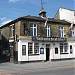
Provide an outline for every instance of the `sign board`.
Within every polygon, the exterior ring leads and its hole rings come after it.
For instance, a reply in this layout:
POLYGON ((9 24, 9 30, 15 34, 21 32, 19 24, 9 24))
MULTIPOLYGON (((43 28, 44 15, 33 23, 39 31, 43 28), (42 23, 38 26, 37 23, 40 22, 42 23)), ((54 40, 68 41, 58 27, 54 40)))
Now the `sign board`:
POLYGON ((40 48, 40 54, 44 54, 44 48, 40 48))
POLYGON ((32 41, 37 41, 50 42, 63 42, 67 40, 65 38, 55 37, 32 37, 32 41))

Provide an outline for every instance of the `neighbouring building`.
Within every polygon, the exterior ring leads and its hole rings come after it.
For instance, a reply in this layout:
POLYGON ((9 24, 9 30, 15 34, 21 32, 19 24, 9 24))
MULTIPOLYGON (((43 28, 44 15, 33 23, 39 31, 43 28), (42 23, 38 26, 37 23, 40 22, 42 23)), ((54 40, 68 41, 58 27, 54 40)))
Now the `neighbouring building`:
POLYGON ((72 23, 74 22, 75 25, 75 10, 72 10, 64 8, 59 8, 55 16, 54 15, 54 19, 64 20, 69 22, 72 23))
POLYGON ((42 61, 40 60, 46 61, 51 60, 49 61, 53 60, 70 59, 74 59, 75 57, 75 23, 72 28, 71 25, 69 22, 62 20, 57 20, 52 18, 48 18, 48 20, 46 26, 45 25, 46 19, 43 18, 46 18, 46 13, 43 7, 40 11, 39 16, 29 16, 31 15, 20 17, 0 27, 0 55, 7 59, 9 59, 10 62, 18 62, 35 61, 42 61))

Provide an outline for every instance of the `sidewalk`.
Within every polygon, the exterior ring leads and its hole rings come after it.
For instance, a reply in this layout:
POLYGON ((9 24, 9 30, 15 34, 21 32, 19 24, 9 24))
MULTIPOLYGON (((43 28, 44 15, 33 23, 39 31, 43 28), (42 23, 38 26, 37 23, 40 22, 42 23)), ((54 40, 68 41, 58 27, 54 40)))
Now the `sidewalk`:
POLYGON ((0 66, 0 75, 18 75, 19 73, 24 72, 31 71, 32 70, 43 69, 57 67, 70 66, 75 66, 75 60, 63 60, 61 61, 56 61, 50 62, 52 61, 42 62, 34 62, 21 64, 17 64, 6 62, 8 63, 1 63, 0 66), (5 74, 3 74, 3 73, 4 73, 5 74))

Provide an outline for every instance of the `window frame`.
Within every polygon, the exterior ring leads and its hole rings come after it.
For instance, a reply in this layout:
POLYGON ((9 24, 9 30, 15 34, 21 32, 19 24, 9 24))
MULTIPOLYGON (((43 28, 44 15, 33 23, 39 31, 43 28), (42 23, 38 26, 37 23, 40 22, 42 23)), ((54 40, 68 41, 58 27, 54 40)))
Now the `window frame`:
POLYGON ((22 45, 22 55, 26 55, 26 45, 22 45), (25 46, 25 49, 23 49, 23 46, 25 46), (25 50, 25 51, 24 52, 24 50, 25 50))
POLYGON ((60 43, 60 53, 63 53, 63 43, 60 43))
POLYGON ((49 28, 52 28, 48 25, 47 24, 45 28, 46 32, 45 30, 45 35, 46 37, 50 37, 51 35, 51 29, 49 28))
POLYGON ((34 43, 34 54, 39 54, 39 43, 36 42, 34 43), (36 45, 36 44, 38 44, 36 45), (37 51, 35 52, 35 51, 37 51), (37 49, 37 50, 36 49, 37 49))
POLYGON ((56 46, 55 50, 55 54, 59 54, 58 48, 56 46), (56 52, 56 50, 57 50, 57 51, 56 52))
POLYGON ((60 54, 66 54, 67 53, 68 55, 68 44, 66 43, 60 43, 60 54), (62 51, 61 49, 62 46, 62 51), (67 48, 66 49, 66 47, 67 47, 67 48))
POLYGON ((39 43, 35 42, 34 43, 32 42, 28 42, 28 55, 35 55, 39 54, 39 47, 39 43), (34 45, 37 44, 38 44, 38 45, 34 45), (32 45, 29 45, 30 44, 32 45), (31 47, 30 48, 30 46, 31 46, 31 47), (31 50, 30 51, 30 49, 31 49, 31 50), (36 49, 37 49, 37 50, 36 51, 36 49))
POLYGON ((14 24, 12 25, 10 25, 10 37, 12 38, 14 35, 14 24))
POLYGON ((67 53, 68 51, 68 44, 66 43, 64 43, 64 53, 67 53))
POLYGON ((33 43, 32 42, 28 42, 28 55, 32 55, 33 53, 33 43))
POLYGON ((59 37, 64 38, 64 26, 59 26, 58 29, 59 37))
POLYGON ((75 37, 75 35, 74 28, 70 28, 70 37, 75 37))
POLYGON ((30 23, 30 35, 33 36, 37 36, 37 24, 33 23, 30 23), (32 29, 32 34, 31 32, 32 29), (35 25, 36 25, 36 26, 35 27, 35 25), (36 31, 36 32, 35 33, 35 31, 36 31))

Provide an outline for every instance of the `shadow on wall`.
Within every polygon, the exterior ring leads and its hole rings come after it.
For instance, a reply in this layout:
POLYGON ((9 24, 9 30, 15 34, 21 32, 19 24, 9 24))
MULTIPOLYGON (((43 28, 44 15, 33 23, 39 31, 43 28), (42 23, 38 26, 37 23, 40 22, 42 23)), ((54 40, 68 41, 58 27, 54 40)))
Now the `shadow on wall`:
POLYGON ((10 54, 9 47, 9 43, 7 39, 3 36, 2 35, 2 39, 0 41, 0 63, 2 63, 10 61, 9 58, 10 60, 10 54))

